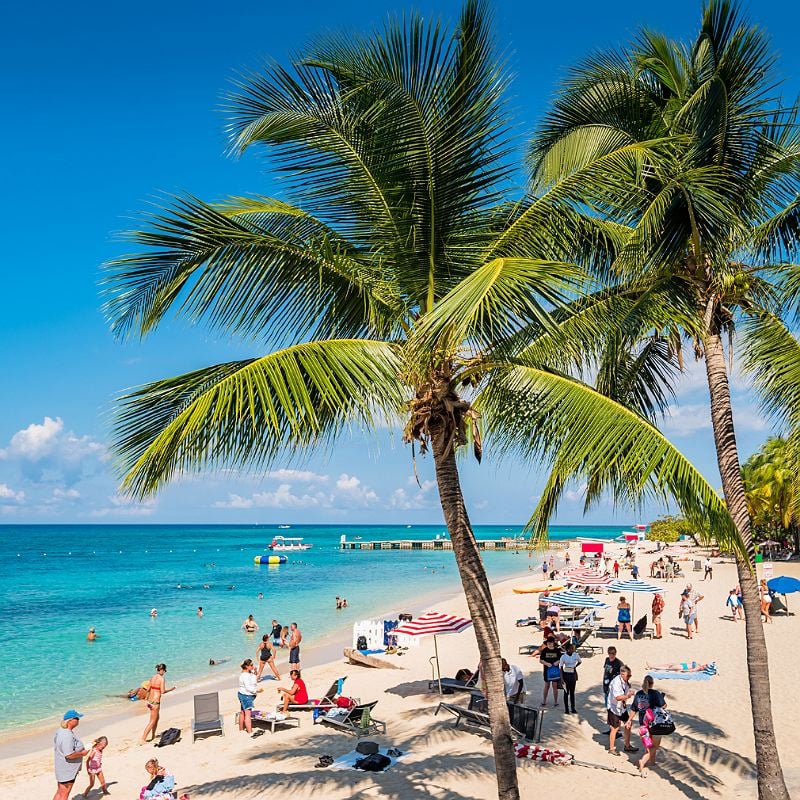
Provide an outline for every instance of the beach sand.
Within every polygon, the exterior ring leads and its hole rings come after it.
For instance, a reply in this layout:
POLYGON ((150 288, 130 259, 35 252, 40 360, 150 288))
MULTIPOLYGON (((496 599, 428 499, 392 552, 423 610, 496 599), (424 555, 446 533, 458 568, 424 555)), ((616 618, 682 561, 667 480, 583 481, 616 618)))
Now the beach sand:
MULTIPOLYGON (((490 741, 484 736, 454 727, 451 715, 434 715, 439 700, 466 703, 466 697, 449 695, 442 698, 427 689, 434 643, 427 638, 401 658, 389 656, 403 670, 374 670, 346 664, 340 650, 351 645, 348 637, 316 652, 304 674, 312 698, 325 690, 336 677, 347 676, 344 693, 367 701, 379 699, 374 716, 387 722, 387 735, 370 738, 408 753, 407 757, 384 774, 314 768, 320 754, 337 757, 354 749, 356 739, 312 722, 311 714, 301 714, 301 728, 282 730, 253 739, 234 728, 238 663, 221 665, 221 678, 209 686, 219 690, 227 734, 191 742, 192 695, 199 687, 181 687, 164 698, 159 730, 174 726, 183 729, 183 741, 164 749, 137 745, 147 715, 143 702, 116 706, 111 716, 86 715, 76 731, 85 744, 102 734, 111 740, 104 756, 104 769, 113 797, 135 798, 146 781, 144 761, 155 756, 175 775, 179 789, 194 798, 322 797, 331 798, 490 798, 496 795, 490 741)), ((607 754, 601 683, 603 655, 587 656, 579 670, 576 716, 563 714, 563 706, 547 708, 541 745, 566 749, 578 759, 606 769, 520 762, 518 772, 522 797, 547 796, 548 791, 567 792, 571 797, 750 798, 756 796, 753 738, 746 673, 744 624, 728 619, 724 600, 736 581, 734 564, 714 558, 714 579, 704 583, 685 561, 686 577, 705 598, 699 605, 700 634, 689 642, 676 614, 683 580, 665 585, 664 637, 660 640, 590 640, 604 648, 613 643, 633 671, 632 686, 639 688, 647 662, 715 660, 720 673, 709 681, 659 681, 656 687, 665 692, 678 731, 664 740, 657 767, 642 780, 635 765, 639 754, 614 759, 607 754)), ((791 699, 797 693, 792 674, 800 654, 800 616, 778 616, 766 627, 774 718, 779 749, 790 792, 800 797, 800 761, 797 757, 800 721, 791 699)), ((0 796, 50 798, 55 790, 52 761, 53 722, 50 732, 10 737, 0 745, 0 796)), ((529 656, 517 656, 518 646, 533 641, 533 628, 515 628, 515 619, 536 613, 536 595, 514 595, 512 587, 534 584, 540 576, 535 572, 493 586, 504 656, 524 671, 528 706, 541 702, 541 666, 529 656)), ((478 652, 471 631, 438 639, 443 675, 453 675, 459 667, 475 668, 478 652)), ((277 702, 276 681, 264 681, 255 706, 267 709, 277 702)), ((436 604, 437 610, 467 615, 464 597, 454 596, 436 604)), ((774 573, 800 576, 800 563, 774 564, 774 573)), ((649 609, 649 595, 637 596, 635 618, 649 609)), ((648 579, 650 556, 638 558, 644 581, 648 579)), ((277 661, 288 686, 285 650, 277 661)), ((77 793, 86 787, 85 769, 76 782, 77 793)), ((616 619, 612 607, 604 613, 607 624, 616 619)), ((50 683, 51 691, 59 691, 57 677, 50 683)), ((572 546, 573 564, 577 561, 577 546, 572 546)), ((21 670, 16 679, 31 679, 21 670)))

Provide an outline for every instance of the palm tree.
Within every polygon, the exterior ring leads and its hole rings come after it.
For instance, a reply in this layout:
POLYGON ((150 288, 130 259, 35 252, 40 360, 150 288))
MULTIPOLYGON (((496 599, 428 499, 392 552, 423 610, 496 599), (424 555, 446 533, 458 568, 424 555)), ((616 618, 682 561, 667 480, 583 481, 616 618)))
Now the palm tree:
POLYGON ((748 489, 748 496, 760 515, 792 537, 795 553, 800 552, 800 343, 782 321, 774 315, 762 314, 753 315, 745 321, 747 335, 743 352, 743 367, 752 378, 765 408, 785 434, 785 438, 773 437, 743 465, 743 476, 748 489))
MULTIPOLYGON (((258 144, 269 148, 286 180, 287 201, 253 196, 212 204, 190 197, 173 198, 130 237, 144 251, 114 260, 105 270, 106 311, 117 335, 149 334, 170 310, 267 348, 266 355, 212 366, 143 386, 121 398, 116 414, 115 445, 124 490, 137 497, 152 494, 177 474, 222 465, 267 466, 279 458, 303 459, 314 449, 331 448, 355 426, 370 431, 383 419, 404 420, 404 439, 433 455, 439 495, 474 627, 487 688, 499 797, 518 798, 513 744, 505 705, 497 624, 490 590, 461 491, 456 452, 469 441, 480 458, 482 447, 475 403, 491 388, 494 374, 535 376, 571 401, 577 398, 616 425, 630 412, 555 370, 559 363, 579 360, 607 319, 634 318, 644 327, 663 316, 664 294, 602 290, 586 293, 615 250, 616 229, 577 214, 552 216, 549 198, 525 197, 511 203, 502 193, 512 171, 502 98, 507 78, 495 59, 485 6, 467 0, 454 36, 416 16, 389 23, 383 34, 365 38, 337 36, 320 41, 288 68, 277 66, 243 78, 230 101, 229 134, 236 153, 258 144), (563 226, 565 218, 581 231, 579 248, 563 226)), ((662 466, 650 483, 654 492, 675 495, 689 519, 714 519, 723 531, 730 518, 712 488, 649 423, 639 434, 644 459, 662 466)), ((512 396, 509 417, 524 409, 512 396)))
MULTIPOLYGON (((764 32, 740 19, 736 6, 724 0, 712 0, 705 8, 700 32, 690 47, 645 30, 628 51, 595 55, 571 72, 531 147, 534 186, 560 198, 565 206, 627 229, 627 243, 621 248, 613 269, 618 278, 670 282, 695 309, 691 326, 680 325, 705 363, 713 431, 724 497, 746 550, 737 559, 747 623, 747 653, 760 798, 788 798, 774 739, 766 648, 760 618, 752 533, 738 457, 723 339, 732 336, 738 313, 773 308, 773 277, 783 268, 784 254, 795 242, 797 211, 796 191, 800 149, 795 108, 787 108, 773 95, 772 58, 764 32)), ((554 471, 538 512, 546 518, 566 480, 588 469, 563 451, 563 442, 551 440, 554 471)), ((613 470, 602 487, 617 492, 627 482, 613 470)), ((603 475, 603 458, 588 453, 593 473, 603 475)), ((674 339, 675 326, 664 332, 674 339)))

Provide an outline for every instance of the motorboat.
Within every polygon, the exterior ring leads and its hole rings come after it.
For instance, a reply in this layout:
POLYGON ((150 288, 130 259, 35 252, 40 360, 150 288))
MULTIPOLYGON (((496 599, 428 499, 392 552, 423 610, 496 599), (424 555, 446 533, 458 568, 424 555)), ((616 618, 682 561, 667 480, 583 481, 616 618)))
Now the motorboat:
POLYGON ((275 551, 302 551, 311 549, 313 545, 304 543, 302 538, 291 538, 278 535, 273 538, 272 542, 268 545, 268 549, 275 551))

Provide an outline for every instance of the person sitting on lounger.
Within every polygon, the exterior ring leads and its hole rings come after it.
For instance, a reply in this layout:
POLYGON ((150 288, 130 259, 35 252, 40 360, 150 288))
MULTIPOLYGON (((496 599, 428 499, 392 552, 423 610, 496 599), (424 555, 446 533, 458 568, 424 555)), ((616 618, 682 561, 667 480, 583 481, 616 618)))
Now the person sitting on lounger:
POLYGON ((706 672, 709 674, 717 674, 716 662, 704 663, 693 662, 679 662, 655 665, 647 664, 647 669, 666 671, 685 672, 706 672))
POLYGON ((454 680, 465 685, 465 686, 471 682, 475 673, 466 668, 462 668, 456 672, 454 680))
POLYGON ((290 677, 293 681, 292 685, 289 689, 279 688, 278 693, 283 695, 283 713, 287 713, 289 704, 303 705, 309 702, 308 693, 304 682, 301 677, 301 671, 294 669, 290 671, 290 677))

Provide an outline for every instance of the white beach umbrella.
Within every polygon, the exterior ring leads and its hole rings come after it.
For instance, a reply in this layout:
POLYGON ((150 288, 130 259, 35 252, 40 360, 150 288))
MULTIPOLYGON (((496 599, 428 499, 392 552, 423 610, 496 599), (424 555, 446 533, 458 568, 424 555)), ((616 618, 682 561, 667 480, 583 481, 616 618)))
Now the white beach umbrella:
POLYGON ((438 681, 440 694, 442 694, 441 677, 438 654, 437 635, 460 633, 472 626, 472 621, 469 619, 433 611, 429 611, 416 618, 406 622, 394 629, 392 633, 399 635, 415 636, 433 636, 435 655, 430 660, 432 668, 435 660, 435 677, 438 681))

